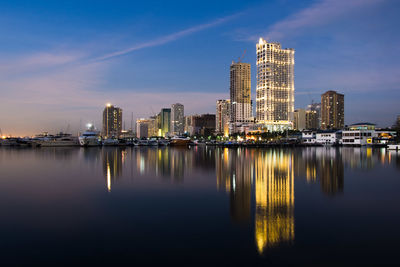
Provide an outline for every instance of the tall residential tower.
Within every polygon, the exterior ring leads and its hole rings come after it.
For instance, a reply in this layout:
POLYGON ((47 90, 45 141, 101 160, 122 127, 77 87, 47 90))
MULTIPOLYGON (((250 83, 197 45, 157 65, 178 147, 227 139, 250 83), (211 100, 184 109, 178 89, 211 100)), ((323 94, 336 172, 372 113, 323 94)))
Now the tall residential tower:
POLYGON ((282 49, 280 43, 270 43, 261 38, 256 46, 257 50, 257 66, 256 105, 256 120, 258 124, 263 125, 264 130, 273 131, 281 131, 293 127, 292 123, 293 119, 294 105, 294 49, 282 49))
POLYGON ((232 133, 237 132, 237 128, 242 126, 244 124, 249 123, 253 121, 252 115, 251 88, 251 65, 248 63, 232 62, 230 69, 230 111, 230 129, 232 133))
POLYGON ((106 138, 113 137, 117 138, 120 136, 122 129, 122 109, 114 106, 110 104, 107 104, 103 112, 103 136, 106 138))
POLYGON ((229 134, 229 127, 230 107, 230 100, 228 99, 226 100, 217 100, 216 105, 216 133, 219 134, 223 134, 224 136, 228 136, 229 134))
POLYGON ((321 128, 325 130, 326 129, 340 129, 344 128, 344 95, 336 92, 337 91, 328 91, 321 95, 321 128))
POLYGON ((170 130, 173 135, 180 135, 184 133, 184 105, 180 104, 181 103, 171 104, 171 123, 170 130))

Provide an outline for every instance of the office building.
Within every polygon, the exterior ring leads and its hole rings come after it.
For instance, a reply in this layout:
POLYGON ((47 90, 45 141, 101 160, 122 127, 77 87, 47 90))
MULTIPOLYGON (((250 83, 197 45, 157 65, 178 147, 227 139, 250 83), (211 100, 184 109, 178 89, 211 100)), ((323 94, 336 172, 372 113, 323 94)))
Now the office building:
POLYGON ((226 100, 217 100, 216 107, 216 133, 219 134, 224 134, 222 135, 227 136, 229 135, 229 131, 230 111, 230 100, 228 99, 226 100))
POLYGON ((103 112, 103 137, 107 138, 111 138, 112 137, 117 138, 120 136, 122 129, 122 109, 114 106, 110 104, 107 104, 103 112))
POLYGON ((256 46, 257 52, 257 72, 256 76, 257 80, 256 91, 256 123, 263 125, 263 129, 267 131, 280 131, 292 128, 293 115, 294 109, 294 49, 282 49, 280 43, 270 43, 261 38, 256 46))
POLYGON ((172 135, 180 135, 184 133, 184 107, 182 104, 178 103, 171 105, 171 121, 170 130, 172 135))
POLYGON ((337 91, 328 91, 321 95, 321 128, 325 130, 326 129, 340 129, 344 128, 344 95, 336 92, 337 91))
POLYGON ((230 121, 231 133, 237 132, 236 128, 241 126, 243 124, 247 124, 253 122, 252 113, 251 88, 251 65, 248 63, 236 62, 232 62, 230 69, 230 121))

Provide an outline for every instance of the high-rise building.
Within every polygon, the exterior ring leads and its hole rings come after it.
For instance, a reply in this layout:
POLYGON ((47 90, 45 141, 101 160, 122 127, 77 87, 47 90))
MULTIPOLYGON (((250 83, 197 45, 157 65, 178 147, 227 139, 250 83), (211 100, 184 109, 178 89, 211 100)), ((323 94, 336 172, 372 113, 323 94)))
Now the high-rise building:
POLYGON ((178 103, 171 105, 171 121, 170 130, 172 134, 176 135, 180 135, 184 133, 184 107, 182 104, 178 103))
POLYGON ((311 130, 316 130, 320 128, 319 123, 317 112, 318 111, 310 110, 306 110, 305 117, 306 129, 311 130))
POLYGON ((171 109, 169 108, 162 108, 160 114, 159 128, 161 131, 161 136, 165 136, 164 137, 170 134, 171 116, 171 109))
POLYGON ((236 127, 253 122, 252 113, 251 90, 251 65, 248 63, 232 62, 230 69, 230 114, 231 132, 236 132, 236 127))
POLYGON ((321 103, 314 103, 312 102, 311 104, 307 106, 306 115, 306 128, 309 129, 320 129, 321 127, 321 103))
POLYGON ((105 138, 114 137, 118 138, 120 136, 122 129, 122 109, 114 106, 110 104, 107 104, 103 112, 103 135, 105 138))
POLYGON ((230 100, 228 99, 226 100, 217 100, 216 107, 216 133, 221 134, 228 136, 229 134, 229 130, 230 110, 230 100))
POLYGON ((262 37, 256 46, 257 50, 257 72, 256 76, 257 80, 256 91, 256 120, 258 124, 263 124, 265 130, 272 131, 280 131, 292 128, 293 115, 294 109, 294 49, 282 49, 280 43, 272 43, 265 41, 262 37))
POLYGON ((321 95, 321 128, 325 130, 326 129, 340 129, 344 128, 344 95, 336 92, 337 91, 328 91, 321 95))
POLYGON ((200 115, 194 115, 186 116, 185 119, 185 132, 191 136, 196 135, 210 136, 214 133, 216 124, 216 118, 215 114, 204 114, 200 115))
POLYGON ((298 109, 294 111, 293 129, 301 131, 304 130, 306 127, 306 111, 303 109, 298 109))

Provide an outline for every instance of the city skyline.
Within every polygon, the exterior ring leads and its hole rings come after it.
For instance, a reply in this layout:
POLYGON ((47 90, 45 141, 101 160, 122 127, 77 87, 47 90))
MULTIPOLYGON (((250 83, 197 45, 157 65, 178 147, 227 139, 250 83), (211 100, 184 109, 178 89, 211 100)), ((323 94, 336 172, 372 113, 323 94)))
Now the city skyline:
MULTIPOLYGON (((185 105, 185 114, 215 113, 215 99, 227 99, 229 95, 229 63, 248 50, 242 62, 252 64, 252 100, 255 101, 255 45, 260 36, 274 42, 279 42, 285 47, 292 47, 296 50, 295 109, 304 108, 313 100, 317 102, 322 93, 331 89, 346 94, 345 113, 345 124, 367 121, 383 126, 391 126, 399 112, 397 105, 399 78, 397 36, 391 34, 399 25, 395 15, 400 7, 395 1, 334 1, 324 0, 298 3, 294 1, 289 4, 285 1, 219 2, 214 9, 206 12, 209 3, 198 4, 190 19, 183 10, 188 8, 194 11, 194 5, 176 2, 165 5, 158 3, 155 8, 141 4, 138 12, 135 5, 116 3, 111 11, 104 1, 95 6, 85 3, 59 3, 55 6, 40 1, 23 5, 18 1, 3 1, 0 6, 5 14, 1 20, 6 27, 0 30, 4 40, 0 46, 0 87, 3 102, 0 106, 0 128, 4 134, 19 135, 31 135, 45 131, 54 132, 66 129, 69 124, 71 131, 77 131, 80 125, 90 122, 101 128, 101 112, 105 103, 110 102, 122 108, 126 114, 133 113, 134 119, 152 116, 152 109, 159 110, 170 103, 181 103, 185 105), (210 40, 206 45, 199 45, 204 38, 210 40), (160 75, 158 79, 152 79, 154 72, 160 75), (141 11, 151 16, 139 15, 141 11), (192 70, 195 61, 197 71, 192 70), (352 25, 344 28, 340 25, 352 25)), ((127 114, 124 120, 128 126, 131 117, 127 114)))

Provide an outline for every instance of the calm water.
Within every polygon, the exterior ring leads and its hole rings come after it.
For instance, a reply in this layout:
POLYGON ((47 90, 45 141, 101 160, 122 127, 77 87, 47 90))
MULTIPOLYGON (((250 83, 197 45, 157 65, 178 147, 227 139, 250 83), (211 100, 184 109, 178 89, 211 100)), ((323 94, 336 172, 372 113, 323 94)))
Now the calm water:
POLYGON ((162 265, 169 263, 184 264, 255 265, 291 263, 394 263, 398 261, 400 233, 400 153, 388 152, 383 149, 350 148, 256 149, 199 148, 185 149, 163 148, 58 148, 20 149, 0 147, 0 260, 2 264, 123 264, 146 263, 162 265))

